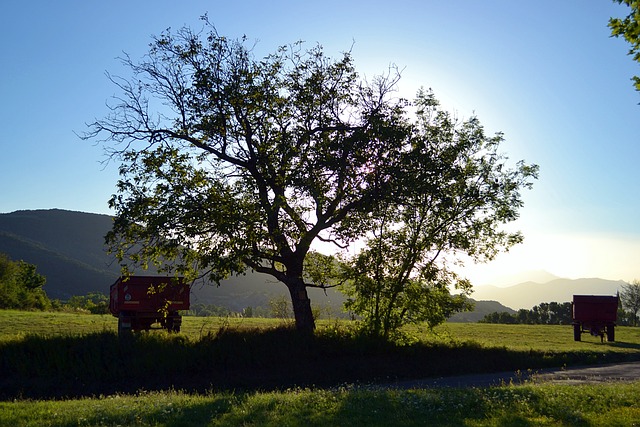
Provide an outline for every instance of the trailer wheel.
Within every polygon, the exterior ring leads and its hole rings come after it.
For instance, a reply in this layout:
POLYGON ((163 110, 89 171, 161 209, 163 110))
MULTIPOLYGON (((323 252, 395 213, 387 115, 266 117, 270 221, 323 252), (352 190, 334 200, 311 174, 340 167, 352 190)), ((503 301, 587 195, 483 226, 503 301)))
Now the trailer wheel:
POLYGON ((166 320, 166 327, 168 331, 168 332, 179 333, 181 328, 181 316, 177 314, 173 314, 169 315, 166 320))
POLYGON ((179 333, 181 329, 181 321, 179 318, 174 320, 172 329, 170 330, 175 333, 179 333))
POLYGON ((574 341, 581 341, 581 325, 579 324, 575 324, 573 325, 574 329, 574 341))
POLYGON ((610 342, 614 342, 615 340, 615 334, 614 325, 607 325, 606 327, 607 341, 610 342))
POLYGON ((149 331, 151 328, 153 321, 153 319, 141 318, 143 319, 138 319, 133 328, 133 329, 138 331, 142 330, 149 331))
POLYGON ((118 319, 118 335, 121 336, 130 335, 132 330, 132 320, 128 315, 127 317, 124 313, 120 313, 118 319))

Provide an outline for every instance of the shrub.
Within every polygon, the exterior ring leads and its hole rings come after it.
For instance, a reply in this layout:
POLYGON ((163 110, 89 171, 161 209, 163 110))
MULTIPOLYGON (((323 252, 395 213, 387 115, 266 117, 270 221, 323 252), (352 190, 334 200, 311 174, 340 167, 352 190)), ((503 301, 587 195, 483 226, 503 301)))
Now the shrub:
POLYGON ((46 278, 36 272, 36 266, 22 261, 12 261, 6 254, 0 254, 0 309, 15 309, 38 310, 45 310, 51 308, 51 302, 42 288, 46 282, 46 278))

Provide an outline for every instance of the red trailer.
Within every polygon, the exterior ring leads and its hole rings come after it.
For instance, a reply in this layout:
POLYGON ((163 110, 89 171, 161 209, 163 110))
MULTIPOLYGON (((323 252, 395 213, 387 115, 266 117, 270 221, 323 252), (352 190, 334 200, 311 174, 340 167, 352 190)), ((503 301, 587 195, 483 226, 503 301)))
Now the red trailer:
POLYGON ((118 278, 110 288, 110 303, 109 308, 111 313, 118 318, 118 332, 123 333, 135 331, 152 329, 152 325, 159 324, 157 329, 164 328, 171 332, 180 332, 182 318, 178 310, 188 310, 190 306, 190 287, 182 278, 155 276, 131 276, 118 278))
POLYGON ((581 333, 588 332, 594 336, 600 336, 602 342, 606 332, 607 341, 612 342, 616 339, 614 330, 617 320, 618 300, 618 296, 586 295, 574 295, 572 304, 573 308, 574 341, 581 341, 581 333))

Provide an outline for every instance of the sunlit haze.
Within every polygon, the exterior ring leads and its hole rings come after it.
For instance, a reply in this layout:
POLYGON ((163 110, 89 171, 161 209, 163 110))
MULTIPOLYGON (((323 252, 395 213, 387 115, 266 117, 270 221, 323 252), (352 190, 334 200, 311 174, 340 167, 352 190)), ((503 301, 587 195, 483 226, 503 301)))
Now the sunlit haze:
POLYGON ((3 54, 0 87, 1 152, 0 157, 0 212, 56 208, 112 215, 107 205, 117 180, 117 164, 100 164, 105 158, 101 147, 77 138, 92 121, 107 114, 106 102, 117 92, 104 73, 126 74, 116 58, 125 52, 138 59, 144 54, 153 34, 185 25, 201 29, 200 16, 206 13, 221 35, 257 40, 255 55, 262 56, 280 45, 302 40, 323 45, 330 56, 351 49, 358 71, 369 78, 386 71, 391 63, 403 70, 398 95, 411 98, 421 86, 432 89, 443 105, 464 119, 476 114, 489 133, 504 132, 504 151, 514 163, 520 159, 540 165, 540 178, 524 196, 525 205, 515 226, 523 232, 526 242, 484 266, 470 266, 464 271, 477 285, 496 282, 497 278, 528 270, 542 270, 566 278, 594 277, 629 280, 640 278, 640 166, 640 94, 634 90, 630 77, 640 74, 640 67, 627 54, 629 47, 623 40, 609 37, 608 18, 626 16, 628 9, 609 0, 468 1, 325 1, 321 3, 294 1, 188 1, 3 1, 0 6, 0 42, 3 54))

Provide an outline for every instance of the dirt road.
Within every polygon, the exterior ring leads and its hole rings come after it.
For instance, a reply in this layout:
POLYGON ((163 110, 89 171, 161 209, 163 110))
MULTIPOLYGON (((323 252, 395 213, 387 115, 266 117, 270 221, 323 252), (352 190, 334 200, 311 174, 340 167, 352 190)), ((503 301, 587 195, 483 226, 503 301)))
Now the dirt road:
POLYGON ((538 382, 549 382, 559 384, 575 384, 622 381, 640 381, 640 361, 617 364, 585 367, 568 369, 544 370, 533 372, 508 372, 488 374, 478 374, 422 380, 416 380, 399 382, 388 385, 392 388, 399 388, 403 389, 412 388, 437 387, 482 387, 497 386, 507 384, 521 384, 529 381, 538 382))

